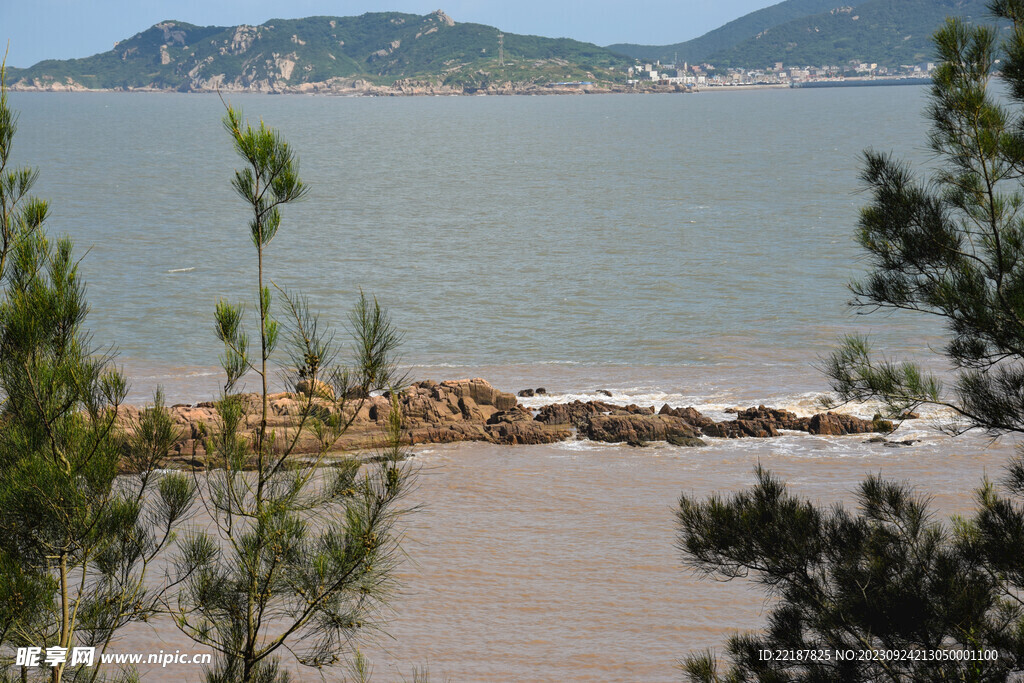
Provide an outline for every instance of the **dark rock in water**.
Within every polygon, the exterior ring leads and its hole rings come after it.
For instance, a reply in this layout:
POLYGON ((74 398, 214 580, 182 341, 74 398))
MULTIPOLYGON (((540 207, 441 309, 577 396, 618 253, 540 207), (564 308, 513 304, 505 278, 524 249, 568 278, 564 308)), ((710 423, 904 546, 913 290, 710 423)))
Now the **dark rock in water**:
POLYGON ((532 422, 533 419, 529 412, 520 408, 508 411, 500 411, 493 414, 486 420, 486 424, 490 425, 505 422, 509 423, 514 422, 532 422))
POLYGON ((626 442, 628 446, 633 447, 645 447, 649 444, 645 441, 641 440, 630 440, 626 442))
POLYGON ((610 397, 613 395, 610 391, 603 389, 599 389, 595 392, 606 397, 610 397))
POLYGON ((885 437, 881 436, 877 436, 867 439, 862 443, 886 443, 889 441, 885 437))
POLYGON ((911 446, 918 441, 911 439, 907 439, 902 441, 886 441, 884 445, 890 448, 897 448, 911 446))
POLYGON ((762 420, 754 420, 736 419, 735 424, 747 436, 758 438, 774 437, 780 435, 777 429, 772 423, 762 420))
POLYGON ((547 425, 533 420, 529 412, 521 408, 508 411, 500 411, 489 418, 485 427, 485 431, 490 441, 501 444, 536 444, 551 443, 564 440, 571 436, 572 430, 569 426, 547 425))
POLYGON ((726 407, 723 412, 727 413, 728 414, 735 414, 739 412, 738 409, 730 407, 726 407))
POLYGON ((885 419, 876 418, 871 421, 872 429, 874 431, 884 433, 890 433, 894 431, 895 427, 893 422, 885 419))
POLYGON ((623 410, 628 413, 633 414, 647 414, 651 415, 655 414, 655 410, 653 406, 649 407, 642 407, 635 404, 628 404, 623 410))
POLYGON ((892 423, 888 421, 879 419, 867 420, 848 415, 828 412, 814 415, 809 419, 807 430, 810 434, 827 435, 835 435, 858 434, 873 432, 887 432, 892 431, 892 423))
POLYGON ((688 437, 669 435, 665 440, 671 445, 683 447, 704 447, 708 445, 706 441, 698 437, 688 437))
POLYGON ((659 414, 675 416, 681 418, 690 424, 702 430, 715 424, 713 420, 691 407, 681 408, 671 408, 666 403, 659 412, 659 414))
POLYGON ((545 387, 538 387, 535 391, 536 396, 537 395, 545 395, 548 393, 545 387))
POLYGON ((662 415, 620 414, 622 415, 594 415, 587 421, 586 434, 591 440, 609 442, 650 441, 665 441, 668 436, 687 437, 696 437, 700 435, 695 428, 680 418, 662 415))
POLYGON ((738 419, 736 420, 710 424, 701 427, 701 432, 706 436, 725 438, 742 438, 746 437, 765 438, 779 435, 778 430, 771 423, 759 420, 744 420, 738 419))
POLYGON ((771 408, 761 405, 755 408, 749 408, 745 410, 737 411, 737 419, 742 420, 762 422, 777 429, 784 429, 805 431, 808 427, 809 418, 800 418, 790 411, 771 408))
POLYGON ((612 412, 620 409, 619 407, 599 401, 591 401, 583 402, 577 400, 564 404, 552 404, 541 407, 535 419, 546 424, 569 424, 580 427, 586 424, 588 417, 592 415, 612 412))
POLYGON ((519 397, 533 397, 535 394, 535 390, 527 388, 529 389, 524 389, 519 391, 518 394, 519 397))

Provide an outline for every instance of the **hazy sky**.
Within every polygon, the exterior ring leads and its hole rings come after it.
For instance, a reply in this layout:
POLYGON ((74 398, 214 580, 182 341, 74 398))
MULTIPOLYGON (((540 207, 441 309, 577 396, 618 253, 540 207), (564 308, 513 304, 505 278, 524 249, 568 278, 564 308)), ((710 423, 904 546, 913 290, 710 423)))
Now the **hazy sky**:
POLYGON ((569 37, 602 45, 623 42, 650 44, 669 44, 693 38, 753 10, 773 4, 779 0, 655 0, 639 3, 611 0, 290 0, 286 2, 266 0, 0 0, 0 43, 9 45, 8 65, 25 68, 43 59, 82 57, 109 50, 115 42, 129 37, 162 20, 173 19, 200 25, 260 24, 272 18, 296 18, 315 15, 349 16, 371 11, 401 11, 422 15, 441 8, 456 21, 490 24, 508 32, 557 37, 569 37))

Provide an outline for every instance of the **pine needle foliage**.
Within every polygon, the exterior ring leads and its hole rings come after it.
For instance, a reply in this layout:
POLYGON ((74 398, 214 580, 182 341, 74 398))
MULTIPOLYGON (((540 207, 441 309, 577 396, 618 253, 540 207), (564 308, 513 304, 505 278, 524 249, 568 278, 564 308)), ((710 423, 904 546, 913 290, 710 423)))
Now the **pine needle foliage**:
MULTIPOLYGON (((978 512, 947 524, 932 519, 927 499, 908 486, 871 477, 861 485, 856 513, 839 507, 823 508, 790 495, 778 480, 758 468, 755 487, 730 497, 698 501, 683 495, 678 513, 680 546, 686 562, 701 573, 721 579, 748 577, 762 585, 772 604, 765 631, 731 636, 722 662, 711 652, 690 656, 682 666, 693 681, 889 681, 922 680, 1001 681, 1024 665, 1024 457, 1012 459, 1002 486, 985 481, 977 494, 978 512), (834 653, 848 650, 974 653, 968 660, 884 657, 837 662, 834 653), (764 652, 830 652, 832 659, 764 658, 764 652), (998 656, 980 657, 992 649, 998 656)), ((926 404, 945 406, 959 417, 945 429, 953 433, 979 428, 997 436, 1024 432, 1024 0, 998 0, 990 6, 997 19, 1014 26, 1003 44, 996 29, 950 19, 933 39, 941 61, 934 77, 928 112, 932 124, 929 140, 939 170, 921 181, 906 163, 873 151, 866 152, 862 177, 872 199, 862 212, 857 236, 871 269, 866 278, 852 284, 853 305, 865 311, 898 310, 937 316, 948 328, 948 340, 942 355, 953 367, 954 381, 949 387, 917 364, 876 357, 866 337, 848 337, 823 367, 840 401, 882 400, 893 418, 926 404)))
MULTIPOLYGON (((858 492, 859 511, 853 513, 839 506, 824 508, 791 495, 779 480, 758 467, 755 486, 727 499, 716 496, 702 502, 683 496, 677 518, 681 529, 679 544, 687 565, 702 575, 720 580, 748 578, 762 587, 771 606, 765 631, 734 635, 725 643, 725 668, 713 652, 695 653, 683 661, 683 672, 690 681, 1001 681, 1024 661, 1024 611, 1019 600, 1020 584, 1008 583, 983 547, 977 522, 959 521, 951 528, 932 518, 927 499, 906 486, 869 476, 858 492), (896 652, 918 653, 922 656, 892 657, 896 652), (924 655, 947 651, 949 659, 924 655), (860 657, 863 652, 878 652, 878 657, 860 657), (786 660, 779 653, 792 653, 786 660)), ((1020 562, 1019 554, 1006 564, 1020 562)))
POLYGON ((213 649, 219 658, 206 673, 208 683, 284 683, 295 666, 321 668, 344 664, 359 637, 380 620, 400 550, 394 524, 404 511, 398 505, 410 485, 410 474, 403 464, 401 411, 395 398, 388 416, 387 450, 366 465, 354 458, 326 459, 373 391, 393 390, 399 381, 395 352, 400 339, 382 305, 361 294, 351 316, 353 343, 351 364, 341 363, 345 351, 301 295, 268 284, 267 251, 280 228, 283 207, 304 197, 309 189, 299 178, 297 156, 276 130, 247 124, 238 111, 229 107, 223 122, 244 165, 234 175, 232 185, 251 213, 247 231, 256 253, 257 275, 251 317, 244 305, 218 301, 215 311, 215 330, 225 349, 221 360, 226 376, 224 392, 217 404, 219 420, 205 446, 212 460, 199 489, 213 525, 209 528, 192 532, 177 563, 183 588, 174 607, 177 626, 196 642, 213 649), (286 428, 268 428, 270 375, 279 346, 289 385, 300 404, 286 428), (254 374, 261 390, 256 396, 237 393, 241 380, 254 374), (300 443, 304 444, 301 463, 292 457, 300 443), (251 437, 242 433, 254 424, 251 437), (255 324, 251 338, 246 324, 255 324))
POLYGON ((45 220, 48 213, 48 204, 44 201, 31 196, 30 191, 38 176, 38 170, 26 167, 14 168, 9 163, 17 126, 17 114, 8 106, 6 82, 7 72, 5 60, 0 66, 0 287, 4 281, 8 258, 17 240, 22 236, 30 234, 39 228, 45 220))
MULTIPOLYGON (((49 240, 42 227, 46 202, 26 199, 36 175, 34 171, 5 171, 0 181, 0 201, 3 205, 4 288, 0 297, 0 649, 6 677, 14 676, 7 655, 12 647, 93 647, 104 653, 122 625, 148 618, 159 609, 164 591, 171 589, 164 577, 154 575, 153 563, 174 540, 175 526, 189 513, 196 489, 185 475, 157 471, 177 435, 160 397, 126 429, 122 406, 128 383, 114 367, 110 354, 95 350, 85 324, 88 311, 84 285, 69 239, 49 240)), ((21 681, 44 676, 54 682, 105 680, 106 672, 98 663, 91 667, 62 665, 18 671, 21 681)), ((0 164, 8 161, 15 119, 0 88, 0 164)))
POLYGON ((826 363, 825 370, 841 400, 882 399, 893 415, 931 403, 953 408, 961 419, 952 429, 984 428, 995 434, 1024 432, 1024 222, 1024 21, 1018 1, 993 3, 997 16, 1014 22, 1015 32, 1001 49, 993 28, 966 25, 952 18, 934 39, 942 61, 935 73, 928 112, 932 125, 929 144, 941 166, 926 182, 918 179, 907 164, 876 151, 866 152, 862 178, 873 199, 861 216, 857 239, 868 256, 870 272, 864 280, 852 283, 853 305, 868 312, 879 309, 911 311, 940 318, 950 334, 943 354, 957 371, 951 388, 915 364, 875 358, 867 339, 851 336, 826 363), (997 66, 1010 97, 1004 98, 994 77, 997 66))

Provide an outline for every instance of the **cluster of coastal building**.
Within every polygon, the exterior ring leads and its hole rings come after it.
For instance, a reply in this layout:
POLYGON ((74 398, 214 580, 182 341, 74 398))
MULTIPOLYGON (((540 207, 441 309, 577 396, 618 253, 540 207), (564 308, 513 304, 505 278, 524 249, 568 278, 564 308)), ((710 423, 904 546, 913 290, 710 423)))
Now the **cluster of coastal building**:
POLYGON ((648 83, 682 86, 690 88, 725 86, 798 86, 808 84, 826 84, 847 81, 930 79, 935 68, 934 62, 893 67, 880 65, 876 63, 851 63, 843 65, 810 66, 794 67, 777 62, 772 66, 762 69, 717 69, 710 64, 690 65, 685 62, 682 66, 640 63, 628 70, 629 84, 640 85, 648 83))

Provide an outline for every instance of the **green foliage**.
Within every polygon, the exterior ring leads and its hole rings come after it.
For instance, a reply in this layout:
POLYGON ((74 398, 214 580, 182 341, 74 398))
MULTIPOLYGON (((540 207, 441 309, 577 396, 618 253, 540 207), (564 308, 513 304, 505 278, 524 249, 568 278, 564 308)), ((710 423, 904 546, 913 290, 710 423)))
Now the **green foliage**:
POLYGON ((762 69, 780 61, 789 66, 845 65, 852 61, 875 63, 885 66, 898 66, 936 60, 936 53, 929 37, 943 25, 946 16, 958 16, 968 23, 983 19, 988 15, 987 0, 872 0, 844 4, 825 0, 789 0, 753 12, 695 39, 674 45, 652 46, 625 44, 612 45, 607 48, 644 61, 703 63, 709 62, 719 68, 733 67, 762 69))
MULTIPOLYGON (((795 20, 829 11, 837 6, 835 0, 786 0, 777 4, 754 11, 694 39, 680 43, 662 46, 623 44, 609 45, 609 49, 643 61, 654 61, 659 60, 663 63, 687 62, 691 64, 704 62, 712 55, 729 49, 769 29, 795 20)), ((760 68, 765 64, 757 63, 760 68)))
POLYGON ((245 330, 247 306, 218 302, 215 313, 217 337, 226 345, 222 361, 227 377, 225 392, 217 404, 220 424, 205 445, 211 464, 201 488, 203 500, 213 519, 213 528, 193 531, 183 544, 176 571, 183 588, 173 609, 178 627, 189 637, 220 654, 215 666, 206 672, 207 682, 282 683, 290 679, 280 660, 286 652, 300 665, 319 668, 341 664, 348 648, 374 624, 388 594, 399 550, 393 526, 403 511, 397 507, 409 484, 409 471, 403 467, 401 412, 394 398, 388 418, 388 447, 381 457, 365 465, 354 459, 343 459, 326 468, 326 459, 373 390, 392 390, 398 381, 394 354, 400 339, 383 307, 361 295, 350 317, 354 339, 353 365, 341 364, 342 350, 301 295, 266 286, 267 250, 281 226, 282 207, 303 197, 307 190, 299 178, 297 157, 274 130, 246 125, 240 114, 229 106, 224 124, 244 165, 234 175, 233 186, 251 211, 248 231, 257 259, 253 344, 245 330), (288 382, 297 394, 298 412, 284 428, 269 427, 268 372, 280 341, 289 355, 288 382), (256 375, 262 388, 257 396, 232 393, 245 375, 256 375), (304 460, 300 468, 291 463, 291 456, 302 443, 304 460), (244 434, 251 417, 259 419, 251 435, 244 434), (282 311, 281 323, 275 316, 279 300, 282 311))
MULTIPOLYGON (((688 562, 701 572, 723 578, 752 576, 774 599, 765 632, 733 636, 725 649, 729 666, 723 674, 711 652, 689 658, 684 669, 690 680, 824 681, 829 680, 1005 680, 1011 671, 1024 669, 1024 455, 1010 462, 1002 489, 986 481, 977 493, 978 513, 945 525, 931 520, 926 500, 907 487, 871 477, 861 486, 858 515, 837 507, 825 509, 790 496, 779 482, 759 469, 756 487, 726 500, 716 497, 702 503, 683 496, 679 513, 681 547, 688 562), (759 650, 965 650, 977 655, 969 662, 877 659, 852 662, 762 659, 759 650), (976 656, 984 649, 996 649, 998 657, 987 661, 976 656)), ((1001 51, 996 30, 951 19, 934 37, 942 61, 935 75, 929 111, 936 170, 928 181, 917 181, 909 167, 884 154, 866 153, 863 178, 873 197, 861 215, 858 240, 867 254, 870 271, 863 281, 853 283, 854 305, 868 310, 889 309, 934 315, 946 323, 949 340, 942 355, 953 365, 954 381, 950 389, 914 363, 875 358, 865 338, 848 337, 824 367, 841 401, 882 400, 893 416, 927 403, 944 406, 960 416, 954 431, 980 427, 995 435, 1024 432, 1024 247, 1024 60, 1024 0, 1001 0, 992 6, 998 17, 1015 25, 1001 51), (1000 53, 1005 90, 991 83, 1000 53)))
POLYGON ((0 286, 4 284, 8 256, 21 236, 30 234, 39 228, 45 220, 48 212, 48 205, 44 201, 31 197, 29 193, 38 176, 36 169, 10 167, 10 157, 17 126, 17 116, 9 107, 7 101, 7 68, 5 63, 0 63, 0 286))
POLYGON ((702 502, 683 496, 679 509, 680 545, 688 564, 703 574, 723 579, 748 577, 760 584, 773 599, 765 632, 731 636, 725 649, 732 667, 721 675, 712 652, 689 657, 683 669, 692 681, 804 681, 1001 680, 1024 661, 1024 635, 1020 630, 1024 611, 965 528, 955 532, 931 519, 926 499, 913 494, 909 488, 870 477, 862 484, 858 497, 860 514, 852 514, 840 507, 821 508, 790 495, 778 480, 758 467, 756 486, 725 501, 717 496, 702 502), (979 655, 980 648, 997 649, 1000 657, 990 661, 878 660, 838 660, 835 651, 964 649, 979 655), (800 650, 829 653, 829 659, 762 659, 762 650, 800 650))
MULTIPOLYGON (((0 609, 0 646, 93 646, 104 652, 119 628, 131 621, 146 618, 156 611, 167 584, 147 579, 148 567, 173 540, 173 529, 189 512, 196 491, 185 476, 156 471, 178 435, 160 397, 126 428, 120 407, 128 387, 107 356, 96 352, 84 324, 88 309, 84 286, 68 239, 51 242, 41 228, 46 203, 27 198, 35 172, 6 170, 0 186, 5 232, 3 257, 6 288, 0 301, 0 609), (121 466, 130 470, 119 477, 121 466)), ((0 73, 0 158, 6 167, 16 119, 7 106, 0 73)), ((101 667, 74 669, 62 664, 45 673, 52 681, 98 679, 101 667)))
POLYGON ((947 16, 959 16, 967 23, 988 17, 987 0, 869 0, 844 7, 836 5, 813 16, 802 17, 769 28, 730 47, 710 53, 706 60, 719 67, 764 68, 779 61, 789 65, 844 65, 851 61, 874 62, 884 66, 908 65, 935 60, 937 56, 931 41, 931 35, 941 27, 947 16))
MULTIPOLYGON (((83 59, 44 61, 16 73, 20 83, 64 84, 70 81, 89 88, 128 88, 151 87, 184 90, 207 89, 228 84, 246 87, 328 82, 332 79, 362 79, 387 86, 404 79, 438 83, 457 73, 471 83, 475 72, 497 70, 498 29, 476 24, 449 24, 446 17, 437 13, 424 16, 391 12, 363 14, 357 17, 313 17, 292 20, 274 19, 259 26, 199 27, 179 22, 163 22, 118 44, 113 50, 83 59)), ((512 80, 519 82, 548 81, 553 66, 569 67, 568 73, 557 76, 596 74, 612 79, 624 77, 622 70, 630 60, 602 48, 577 41, 506 34, 505 43, 506 63, 519 63, 512 80)), ((510 80, 498 75, 494 81, 510 80)))
MULTIPOLYGON (((1003 76, 1014 95, 1008 102, 993 90, 992 74, 999 51, 995 30, 950 21, 935 37, 943 61, 936 71, 929 112, 933 125, 929 141, 942 166, 928 182, 917 181, 908 166, 883 154, 866 152, 863 179, 872 194, 872 204, 862 211, 858 240, 869 256, 871 271, 863 281, 852 283, 855 307, 903 310, 936 316, 945 321, 950 336, 944 354, 956 369, 954 385, 945 393, 940 381, 912 364, 875 360, 863 340, 851 339, 827 362, 826 371, 842 400, 883 399, 894 413, 926 403, 940 403, 958 412, 961 429, 979 427, 996 433, 1024 431, 1024 402, 1019 391, 1024 375, 1021 365, 1024 351, 1024 228, 1019 211, 1024 201, 1019 172, 1024 166, 1024 134, 1021 129, 1022 86, 1020 60, 1024 38, 1015 36, 1008 44, 1003 76)), ((1016 3, 1007 3, 1003 16, 1007 19, 1016 3)))
MULTIPOLYGON (((918 408, 922 403, 938 404, 942 402, 943 386, 939 378, 924 372, 916 363, 880 360, 872 356, 870 343, 867 338, 857 335, 850 335, 843 339, 840 348, 825 361, 823 369, 826 375, 831 378, 833 390, 847 401, 867 401, 882 397, 889 416, 895 419, 918 408)), ((827 406, 834 407, 835 400, 825 399, 827 406)))

